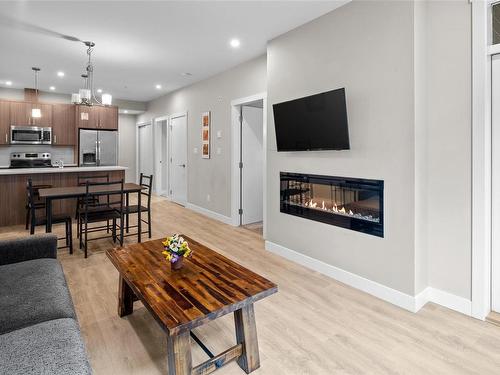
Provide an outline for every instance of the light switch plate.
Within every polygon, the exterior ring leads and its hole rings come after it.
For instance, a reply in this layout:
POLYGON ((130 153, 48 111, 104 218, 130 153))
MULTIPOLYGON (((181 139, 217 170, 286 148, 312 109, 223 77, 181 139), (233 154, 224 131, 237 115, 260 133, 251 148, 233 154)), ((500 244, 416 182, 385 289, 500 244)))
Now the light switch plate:
POLYGON ((195 154, 198 154, 198 148, 195 147, 193 150, 194 155, 195 154))
POLYGON ((220 129, 216 134, 218 139, 222 138, 222 132, 220 129))

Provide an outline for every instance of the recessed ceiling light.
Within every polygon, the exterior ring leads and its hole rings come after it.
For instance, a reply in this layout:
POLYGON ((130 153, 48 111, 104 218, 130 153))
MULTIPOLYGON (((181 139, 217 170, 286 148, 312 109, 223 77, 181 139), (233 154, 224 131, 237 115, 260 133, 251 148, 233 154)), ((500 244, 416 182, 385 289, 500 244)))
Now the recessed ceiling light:
POLYGON ((128 110, 124 110, 124 113, 127 114, 128 114, 128 110))
POLYGON ((234 48, 238 48, 240 45, 241 44, 239 39, 234 38, 230 40, 230 46, 234 48))
POLYGON ((192 73, 188 72, 184 72, 180 74, 183 76, 192 76, 192 73))
POLYGON ((53 91, 56 89, 54 86, 50 86, 49 88, 52 92, 53 91))
POLYGON ((103 91, 103 90, 99 88, 100 89, 97 89, 98 94, 99 93, 102 93, 103 91))
POLYGON ((60 77, 64 77, 65 75, 65 73, 61 71, 59 71, 58 73, 57 71, 57 76, 60 77))
POLYGON ((162 87, 162 85, 158 84, 157 83, 155 87, 157 88, 155 89, 161 89, 162 87))
POLYGON ((5 81, 5 84, 8 86, 12 86, 12 81, 5 81))

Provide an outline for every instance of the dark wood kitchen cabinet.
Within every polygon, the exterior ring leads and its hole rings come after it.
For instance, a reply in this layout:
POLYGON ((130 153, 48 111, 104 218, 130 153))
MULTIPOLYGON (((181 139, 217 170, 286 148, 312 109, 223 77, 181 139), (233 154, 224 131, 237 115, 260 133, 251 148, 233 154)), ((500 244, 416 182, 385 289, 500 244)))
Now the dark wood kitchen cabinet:
POLYGON ((7 101, 0 101, 0 145, 9 144, 10 124, 10 103, 7 101))
POLYGON ((52 139, 52 144, 58 146, 56 145, 65 146, 72 146, 76 145, 75 122, 75 105, 67 104, 54 104, 53 107, 52 139))
POLYGON ((76 118, 77 124, 79 128, 99 129, 118 130, 118 107, 106 107, 97 105, 91 106, 86 106, 78 105, 77 108, 77 114, 76 118))
POLYGON ((118 107, 114 107, 110 106, 111 107, 100 107, 99 118, 99 129, 118 130, 118 107))
POLYGON ((10 119, 11 125, 22 126, 30 125, 35 126, 41 126, 48 127, 52 126, 52 105, 50 104, 35 103, 23 102, 10 102, 10 119), (41 111, 41 118, 32 118, 31 114, 32 108, 39 108, 41 111))

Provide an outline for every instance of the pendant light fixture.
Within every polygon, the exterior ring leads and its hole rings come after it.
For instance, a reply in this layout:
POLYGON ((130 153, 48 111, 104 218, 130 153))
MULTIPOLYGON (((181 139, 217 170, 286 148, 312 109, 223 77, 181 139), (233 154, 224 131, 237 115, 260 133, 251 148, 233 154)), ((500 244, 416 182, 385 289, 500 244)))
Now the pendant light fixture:
MULTIPOLYGON (((34 73, 34 81, 36 100, 38 106, 38 74, 40 70, 40 68, 36 67, 32 67, 32 69, 34 73)), ((41 118, 41 109, 37 106, 36 106, 32 108, 31 113, 31 117, 34 118, 41 118)))
POLYGON ((85 69, 85 74, 81 76, 84 78, 84 87, 80 89, 78 93, 72 94, 72 102, 76 104, 81 104, 91 106, 95 103, 105 105, 111 105, 112 101, 112 96, 109 94, 103 94, 101 98, 102 104, 96 97, 94 91, 94 83, 93 78, 94 68, 91 57, 95 43, 90 41, 83 42, 87 48, 86 52, 88 56, 88 60, 85 69))

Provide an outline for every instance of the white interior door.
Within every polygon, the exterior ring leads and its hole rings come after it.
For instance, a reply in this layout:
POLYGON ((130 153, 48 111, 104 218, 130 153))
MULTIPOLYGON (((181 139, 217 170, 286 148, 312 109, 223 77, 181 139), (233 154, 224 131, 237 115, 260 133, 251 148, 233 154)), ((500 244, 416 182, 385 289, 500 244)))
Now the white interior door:
POLYGON ((241 218, 241 224, 244 225, 263 221, 263 175, 264 171, 263 167, 263 109, 251 106, 243 106, 242 110, 241 139, 240 143, 241 147, 241 159, 242 163, 241 176, 241 207, 242 211, 241 218))
POLYGON ((141 172, 146 175, 150 175, 154 174, 154 163, 153 140, 153 127, 149 122, 148 124, 140 125, 138 131, 138 144, 139 148, 138 157, 138 176, 141 172))
POLYGON ((187 116, 185 115, 171 117, 170 122, 170 196, 173 201, 182 205, 186 205, 187 201, 187 116))
POLYGON ((161 177, 160 181, 161 187, 161 191, 160 189, 162 195, 168 196, 168 170, 169 166, 168 159, 168 121, 164 121, 162 125, 161 140, 161 157, 162 161, 161 166, 161 177))
POLYGON ((492 310, 496 312, 500 313, 500 55, 494 55, 492 58, 492 69, 491 73, 492 87, 492 145, 492 260, 492 276, 492 283, 491 287, 492 293, 492 310))
POLYGON ((154 120, 155 125, 154 134, 155 176, 154 182, 155 190, 158 194, 166 196, 168 195, 168 146, 167 142, 168 138, 168 117, 164 116, 165 117, 158 118, 154 120))

